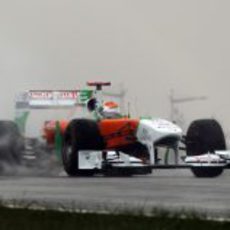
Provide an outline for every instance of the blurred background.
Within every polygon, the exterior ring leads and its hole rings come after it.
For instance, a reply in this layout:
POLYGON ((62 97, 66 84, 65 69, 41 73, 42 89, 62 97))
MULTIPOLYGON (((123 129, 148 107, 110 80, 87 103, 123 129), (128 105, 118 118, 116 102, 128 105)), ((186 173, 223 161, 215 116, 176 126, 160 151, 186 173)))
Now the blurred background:
POLYGON ((30 0, 0 0, 0 115, 0 119, 14 119, 14 97, 17 92, 30 89, 77 89, 85 87, 85 82, 89 80, 111 81, 115 90, 125 90, 125 110, 129 102, 132 116, 144 116, 149 115, 177 120, 185 130, 193 119, 214 117, 220 121, 227 135, 230 129, 230 113, 229 104, 230 92, 229 87, 230 63, 230 33, 229 26, 230 16, 229 12, 230 1, 226 0, 130 0, 30 0), (186 98, 193 96, 194 100, 181 103, 174 103, 172 98, 186 98))

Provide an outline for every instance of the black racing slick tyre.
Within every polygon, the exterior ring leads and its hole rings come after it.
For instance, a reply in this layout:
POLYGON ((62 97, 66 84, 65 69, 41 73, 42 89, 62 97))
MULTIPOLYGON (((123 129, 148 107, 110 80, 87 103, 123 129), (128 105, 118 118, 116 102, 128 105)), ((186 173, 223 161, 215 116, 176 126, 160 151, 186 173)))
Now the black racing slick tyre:
POLYGON ((6 120, 7 121, 0 121, 0 163, 2 164, 3 162, 13 166, 13 165, 17 165, 21 164, 23 154, 24 146, 24 140, 20 133, 18 128, 15 122, 6 120))
POLYGON ((87 119, 73 119, 69 124, 64 134, 63 141, 62 154, 62 158, 64 169, 69 176, 90 176, 94 174, 95 170, 90 169, 88 170, 79 169, 79 150, 99 150, 104 149, 104 143, 103 139, 100 134, 98 126, 96 121, 87 119))
POLYGON ((201 120, 196 120, 192 122, 188 129, 186 137, 186 143, 187 155, 189 156, 200 155, 209 152, 214 153, 215 150, 226 150, 226 146, 224 134, 222 129, 220 125, 216 120, 210 119, 203 119, 201 120))
MULTIPOLYGON (((226 144, 224 134, 221 126, 216 120, 212 119, 203 119, 199 120, 196 120, 192 122, 188 129, 186 137, 186 146, 187 156, 193 156, 200 155, 208 153, 213 153, 217 150, 226 150, 226 144)), ((223 166, 210 166, 205 167, 201 166, 192 166, 191 169, 193 173, 196 177, 216 177, 223 173, 223 166)))
POLYGON ((224 170, 223 167, 191 167, 191 170, 193 174, 197 177, 205 178, 209 178, 216 177, 222 174, 223 170, 224 170))

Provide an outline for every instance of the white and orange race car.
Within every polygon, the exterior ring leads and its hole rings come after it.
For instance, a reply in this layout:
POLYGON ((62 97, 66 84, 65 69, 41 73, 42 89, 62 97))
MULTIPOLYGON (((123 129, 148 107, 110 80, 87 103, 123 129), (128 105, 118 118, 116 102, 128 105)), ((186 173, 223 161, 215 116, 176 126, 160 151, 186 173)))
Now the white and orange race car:
POLYGON ((29 91, 17 97, 16 104, 18 125, 22 130, 25 123, 25 114, 31 109, 74 107, 80 106, 91 113, 91 117, 81 117, 69 119, 45 121, 43 129, 43 136, 49 146, 56 146, 60 154, 64 169, 69 176, 88 175, 92 175, 97 173, 107 175, 122 175, 145 174, 152 173, 153 168, 190 168, 196 177, 212 177, 219 176, 228 165, 230 157, 230 153, 226 149, 226 145, 223 130, 217 121, 212 119, 205 119, 193 121, 188 129, 187 134, 184 136, 180 127, 169 121, 157 118, 132 118, 120 114, 118 104, 112 101, 106 102, 103 99, 102 88, 110 85, 110 82, 89 82, 87 86, 96 87, 96 90, 55 90, 29 91), (185 150, 186 155, 181 157, 181 150, 185 150))

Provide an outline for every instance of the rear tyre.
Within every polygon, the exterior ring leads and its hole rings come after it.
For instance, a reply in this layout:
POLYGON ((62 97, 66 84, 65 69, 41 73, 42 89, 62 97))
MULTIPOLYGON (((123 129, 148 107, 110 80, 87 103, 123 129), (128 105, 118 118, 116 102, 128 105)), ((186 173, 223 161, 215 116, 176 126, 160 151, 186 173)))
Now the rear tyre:
POLYGON ((95 170, 91 169, 87 170, 79 169, 79 150, 100 150, 104 149, 104 143, 103 139, 100 134, 98 126, 96 122, 92 120, 84 119, 76 119, 71 121, 66 130, 63 138, 62 157, 64 169, 69 176, 90 176, 94 174, 95 170))
MULTIPOLYGON (((203 119, 201 120, 196 120, 192 122, 188 129, 186 137, 186 144, 187 156, 194 156, 204 154, 209 152, 213 153, 217 150, 226 150, 226 146, 224 134, 222 129, 220 125, 216 120, 212 119, 203 119)), ((223 170, 223 166, 214 166, 216 167, 210 166, 205 167, 203 166, 193 166, 191 169, 193 173, 196 177, 216 177, 222 174, 223 170)))

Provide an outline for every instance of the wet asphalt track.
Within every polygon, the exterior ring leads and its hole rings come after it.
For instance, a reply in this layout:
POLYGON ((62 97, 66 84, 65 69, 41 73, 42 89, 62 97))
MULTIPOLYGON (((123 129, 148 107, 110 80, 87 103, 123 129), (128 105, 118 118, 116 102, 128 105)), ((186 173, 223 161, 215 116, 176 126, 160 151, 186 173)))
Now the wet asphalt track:
POLYGON ((155 170, 152 175, 144 176, 136 176, 128 178, 108 177, 88 177, 70 178, 60 171, 57 175, 43 176, 31 176, 23 174, 20 176, 0 176, 0 197, 5 200, 18 201, 24 201, 28 202, 32 201, 32 204, 43 204, 58 207, 63 207, 74 208, 82 210, 108 210, 117 211, 121 209, 131 209, 136 208, 140 210, 150 211, 154 207, 158 207, 178 209, 189 209, 218 214, 226 214, 230 213, 230 170, 225 170, 224 174, 218 178, 208 179, 201 179, 195 178, 189 170, 185 169, 180 169, 176 170, 155 170))

